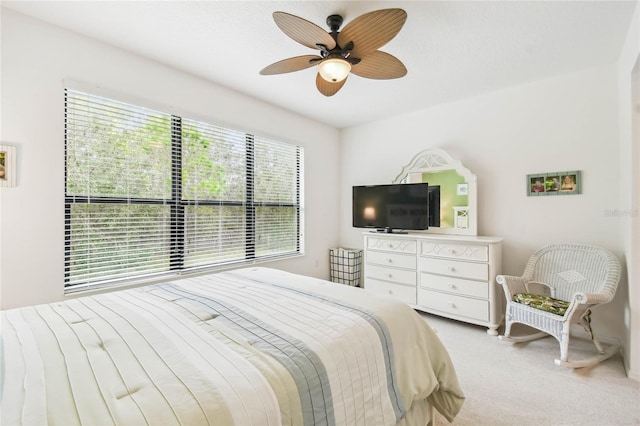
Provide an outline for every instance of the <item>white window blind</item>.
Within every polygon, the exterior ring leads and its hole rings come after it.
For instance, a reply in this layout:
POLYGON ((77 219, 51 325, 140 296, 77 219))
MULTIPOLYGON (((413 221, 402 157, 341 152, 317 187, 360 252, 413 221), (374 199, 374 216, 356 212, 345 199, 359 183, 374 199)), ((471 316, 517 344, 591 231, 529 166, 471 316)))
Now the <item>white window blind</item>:
POLYGON ((66 152, 65 201, 65 286, 72 289, 172 273, 299 254, 303 253, 303 150, 298 146, 67 89, 65 125, 66 152))

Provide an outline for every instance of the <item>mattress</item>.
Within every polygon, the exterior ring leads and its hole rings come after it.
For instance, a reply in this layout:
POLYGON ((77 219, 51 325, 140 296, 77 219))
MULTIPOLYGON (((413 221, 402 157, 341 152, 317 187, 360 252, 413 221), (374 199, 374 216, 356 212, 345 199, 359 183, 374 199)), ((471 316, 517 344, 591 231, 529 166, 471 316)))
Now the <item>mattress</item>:
POLYGON ((370 295, 365 290, 267 268, 247 268, 59 302, 2 311, 0 423, 4 425, 82 424, 87 425, 117 424, 250 425, 382 425, 428 423, 426 406, 433 406, 451 422, 465 401, 448 353, 431 327, 407 305, 370 295))

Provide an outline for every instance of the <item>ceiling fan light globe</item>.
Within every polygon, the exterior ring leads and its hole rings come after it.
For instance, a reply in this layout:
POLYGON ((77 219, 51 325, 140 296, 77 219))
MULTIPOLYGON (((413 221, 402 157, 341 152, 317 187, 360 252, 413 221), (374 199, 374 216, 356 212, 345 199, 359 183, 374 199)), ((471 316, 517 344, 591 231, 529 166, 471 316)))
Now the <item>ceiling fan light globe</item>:
POLYGON ((336 58, 332 58, 324 61, 320 63, 318 67, 318 71, 320 75, 325 81, 334 83, 342 81, 346 78, 351 70, 351 64, 343 59, 336 58))

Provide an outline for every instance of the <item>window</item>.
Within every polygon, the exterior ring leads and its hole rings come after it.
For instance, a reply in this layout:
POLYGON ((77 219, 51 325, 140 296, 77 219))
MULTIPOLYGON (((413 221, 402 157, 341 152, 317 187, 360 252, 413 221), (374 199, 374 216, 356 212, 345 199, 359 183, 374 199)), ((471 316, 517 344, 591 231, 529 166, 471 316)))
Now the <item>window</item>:
POLYGON ((66 169, 65 180, 65 286, 67 290, 221 266, 303 254, 303 148, 271 139, 66 89, 65 130, 66 169))

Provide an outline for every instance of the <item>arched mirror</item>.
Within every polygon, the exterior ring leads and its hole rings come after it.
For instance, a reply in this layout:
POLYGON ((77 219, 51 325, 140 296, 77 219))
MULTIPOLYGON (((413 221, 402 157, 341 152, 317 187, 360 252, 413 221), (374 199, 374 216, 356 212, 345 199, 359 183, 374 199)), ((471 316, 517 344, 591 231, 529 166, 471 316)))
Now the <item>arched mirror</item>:
POLYGON ((430 210, 435 206, 439 205, 439 218, 435 218, 436 226, 430 225, 428 230, 418 231, 427 233, 469 235, 477 235, 477 207, 476 176, 463 166, 461 162, 453 158, 446 152, 440 149, 429 149, 419 153, 403 168, 398 176, 394 179, 393 183, 410 183, 427 182, 434 192, 430 196, 430 210))

